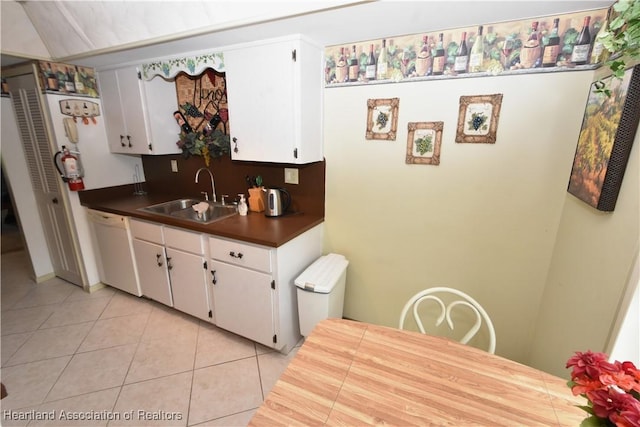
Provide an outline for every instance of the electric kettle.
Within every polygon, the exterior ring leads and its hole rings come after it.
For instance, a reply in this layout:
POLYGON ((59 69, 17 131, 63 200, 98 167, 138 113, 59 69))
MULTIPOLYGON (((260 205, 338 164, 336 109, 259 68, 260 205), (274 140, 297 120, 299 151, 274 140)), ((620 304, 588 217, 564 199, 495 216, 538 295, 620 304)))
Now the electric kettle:
POLYGON ((283 215, 290 205, 291 203, 291 198, 289 192, 283 188, 267 188, 263 189, 265 198, 265 216, 270 217, 275 217, 283 215))

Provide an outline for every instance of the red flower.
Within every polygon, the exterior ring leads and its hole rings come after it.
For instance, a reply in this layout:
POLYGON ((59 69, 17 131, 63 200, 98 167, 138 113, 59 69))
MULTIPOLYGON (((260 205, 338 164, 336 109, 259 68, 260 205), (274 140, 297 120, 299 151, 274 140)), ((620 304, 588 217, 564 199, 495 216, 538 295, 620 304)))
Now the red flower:
POLYGON ((572 386, 572 393, 576 396, 584 394, 593 391, 601 389, 606 389, 606 385, 605 387, 599 379, 593 380, 585 377, 574 379, 574 383, 572 386))
POLYGON ((631 410, 633 406, 632 400, 633 401, 637 402, 634 397, 626 393, 622 393, 613 388, 601 389, 588 392, 587 395, 588 399, 593 403, 593 411, 596 416, 603 418, 610 418, 610 415, 614 413, 618 413, 624 410, 631 410))
POLYGON ((637 400, 630 395, 625 393, 626 394, 622 394, 623 406, 619 412, 610 414, 609 419, 618 427, 640 427, 640 401, 637 400))
POLYGON ((633 376, 629 375, 622 371, 618 372, 610 373, 600 375, 599 379, 602 384, 606 386, 616 386, 620 388, 626 392, 633 390, 640 392, 640 384, 633 376))
POLYGON ((603 353, 587 351, 588 352, 576 352, 574 356, 567 361, 566 368, 573 367, 571 375, 572 379, 586 376, 591 379, 598 379, 602 372, 615 372, 619 369, 615 365, 608 362, 607 360, 607 356, 603 353))
POLYGON ((609 363, 605 354, 588 351, 584 353, 578 352, 567 361, 567 368, 572 368, 570 386, 574 395, 584 395, 590 403, 584 409, 599 419, 601 423, 612 423, 618 427, 640 427, 640 372, 632 362, 619 362, 609 363))

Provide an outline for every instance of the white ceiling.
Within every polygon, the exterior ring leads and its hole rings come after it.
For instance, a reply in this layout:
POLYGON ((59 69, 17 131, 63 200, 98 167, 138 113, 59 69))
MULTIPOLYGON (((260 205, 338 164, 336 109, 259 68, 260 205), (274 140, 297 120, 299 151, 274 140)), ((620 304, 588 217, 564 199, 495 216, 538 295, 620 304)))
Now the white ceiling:
POLYGON ((317 0, 279 1, 225 1, 221 0, 183 1, 81 1, 1 0, 3 66, 10 63, 9 55, 19 58, 50 59, 62 62, 73 62, 98 68, 116 64, 140 62, 144 60, 221 47, 237 43, 301 32, 324 46, 441 30, 609 7, 614 0, 494 1, 469 0, 463 1, 395 1, 317 0))

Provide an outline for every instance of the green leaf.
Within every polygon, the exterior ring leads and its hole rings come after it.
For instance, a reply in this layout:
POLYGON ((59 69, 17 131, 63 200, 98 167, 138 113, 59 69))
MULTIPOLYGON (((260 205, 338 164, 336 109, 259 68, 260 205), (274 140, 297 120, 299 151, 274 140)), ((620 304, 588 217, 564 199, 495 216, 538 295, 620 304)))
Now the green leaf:
POLYGON ((614 20, 613 19, 609 25, 609 28, 613 31, 614 31, 622 27, 625 23, 625 21, 622 16, 617 16, 614 20))
POLYGON ((605 427, 607 426, 607 422, 595 416, 591 416, 591 417, 586 418, 581 422, 580 427, 605 427))

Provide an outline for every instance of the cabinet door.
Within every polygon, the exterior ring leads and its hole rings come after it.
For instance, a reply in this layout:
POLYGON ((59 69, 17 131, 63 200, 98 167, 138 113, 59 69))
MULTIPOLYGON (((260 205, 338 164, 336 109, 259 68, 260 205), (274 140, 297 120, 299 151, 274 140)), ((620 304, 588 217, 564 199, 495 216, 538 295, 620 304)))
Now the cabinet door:
POLYGON ((172 115, 178 108, 175 81, 167 81, 158 76, 149 81, 141 81, 144 108, 146 112, 148 134, 148 140, 151 145, 149 154, 177 154, 181 153, 181 149, 177 146, 178 136, 180 132, 180 128, 172 115))
POLYGON ((231 136, 232 159, 272 162, 295 163, 294 150, 295 146, 294 133, 294 73, 295 63, 291 55, 296 45, 291 41, 286 41, 239 48, 235 50, 225 51, 225 61, 231 136))
POLYGON ((138 154, 149 154, 149 140, 147 130, 147 123, 145 115, 144 98, 143 98, 141 82, 138 76, 138 71, 136 67, 128 67, 117 70, 117 76, 122 108, 126 129, 127 145, 130 149, 129 153, 138 154))
POLYGON ((244 160, 285 163, 309 163, 323 160, 322 94, 323 90, 323 49, 299 36, 290 36, 246 45, 225 51, 225 61, 231 135, 232 155, 233 160, 244 160))
POLYGON ((207 272, 204 268, 204 257, 168 248, 167 249, 167 267, 170 273, 172 291, 174 308, 204 320, 210 321, 207 288, 207 272))
POLYGON ((173 306, 173 302, 170 283, 166 264, 167 262, 164 247, 157 244, 134 239, 133 245, 141 288, 143 295, 169 306, 173 306))
POLYGON ((103 107, 103 112, 108 140, 109 148, 112 153, 130 153, 131 150, 126 143, 126 129, 120 97, 120 92, 116 70, 108 70, 106 71, 100 71, 98 76, 100 85, 100 90, 103 107))
POLYGON ((212 260, 210 266, 213 284, 212 284, 215 317, 217 326, 267 346, 274 347, 275 330, 274 325, 274 291, 271 287, 272 276, 270 275, 212 260))

